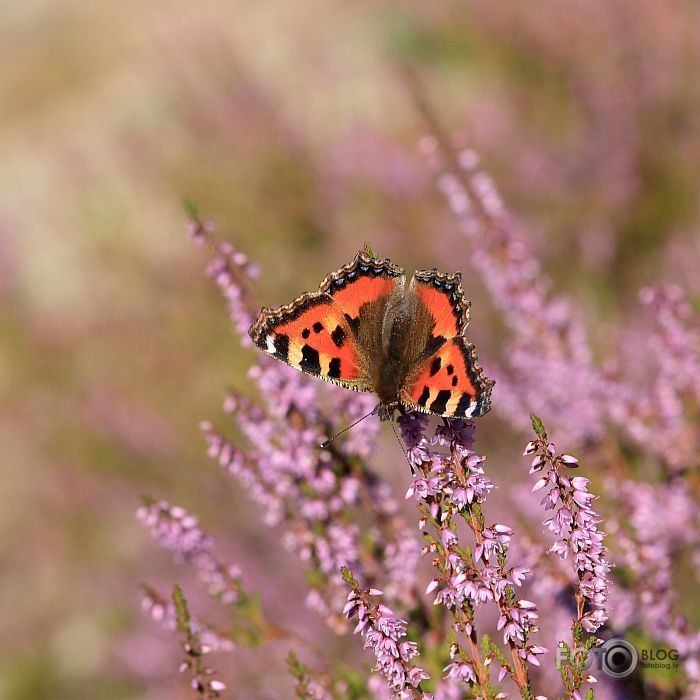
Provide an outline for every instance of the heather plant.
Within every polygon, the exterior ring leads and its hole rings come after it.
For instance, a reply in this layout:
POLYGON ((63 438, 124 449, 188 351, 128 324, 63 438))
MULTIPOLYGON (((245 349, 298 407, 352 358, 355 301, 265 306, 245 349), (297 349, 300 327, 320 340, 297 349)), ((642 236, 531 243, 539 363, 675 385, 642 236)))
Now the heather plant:
MULTIPOLYGON (((269 618, 263 598, 245 589, 246 572, 221 561, 195 517, 164 501, 147 501, 138 516, 176 560, 193 567, 205 589, 222 607, 213 624, 192 613, 180 588, 170 598, 150 588, 144 593, 144 610, 158 623, 180 634, 187 659, 182 665, 198 698, 215 697, 225 689, 203 657, 211 651, 230 652, 238 645, 286 644, 290 681, 298 698, 525 698, 700 697, 700 637, 683 607, 682 588, 676 581, 680 558, 692 557, 698 538, 697 484, 692 469, 697 463, 700 342, 691 307, 676 286, 643 289, 641 299, 654 316, 653 360, 639 377, 622 354, 597 360, 574 301, 552 295, 553 285, 527 245, 527 228, 506 211, 492 180, 480 169, 474 151, 457 149, 432 112, 416 81, 409 85, 429 129, 422 148, 465 238, 464 249, 508 330, 508 343, 500 357, 487 360, 498 381, 493 409, 511 435, 531 433, 524 450, 534 481, 527 490, 543 496, 539 509, 523 491, 528 465, 515 457, 522 451, 511 439, 500 454, 511 454, 512 489, 492 476, 484 455, 473 450, 480 428, 473 422, 449 418, 436 425, 423 414, 405 413, 397 421, 410 470, 406 466, 407 497, 415 510, 400 509, 392 487, 376 464, 378 423, 368 418, 330 442, 342 429, 372 411, 375 399, 331 387, 261 355, 248 372, 259 397, 236 391, 225 396, 222 425, 207 421, 200 426, 211 458, 249 494, 265 524, 277 529, 286 548, 302 562, 307 582, 306 606, 339 635, 350 630, 349 619, 368 654, 366 664, 331 657, 302 631, 269 618), (645 649, 664 645, 678 653, 682 668, 665 677, 643 668, 624 679, 609 679, 594 664, 598 647, 609 637, 633 639, 645 649), (513 500, 506 523, 493 497, 498 487, 513 500), (558 452, 554 440, 586 455, 584 470, 572 454, 558 452)), ((233 326, 245 347, 255 308, 252 299, 257 269, 233 244, 219 242, 213 226, 192 209, 189 237, 213 256, 206 270, 225 297, 233 326)), ((235 657, 223 655, 223 664, 235 664, 235 657)))

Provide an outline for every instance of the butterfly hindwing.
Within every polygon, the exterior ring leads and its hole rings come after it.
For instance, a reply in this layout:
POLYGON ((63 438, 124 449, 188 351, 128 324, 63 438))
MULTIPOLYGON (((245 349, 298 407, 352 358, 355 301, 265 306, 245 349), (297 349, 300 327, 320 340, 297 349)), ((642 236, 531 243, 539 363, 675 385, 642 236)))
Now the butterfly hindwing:
POLYGON ((417 297, 422 306, 429 311, 434 327, 432 332, 435 337, 451 338, 461 336, 469 323, 470 315, 470 303, 467 299, 461 286, 461 277, 460 273, 449 275, 433 269, 416 271, 411 284, 411 290, 417 297))
POLYGON ((462 336, 449 339, 435 352, 420 363, 409 373, 405 385, 399 393, 399 399, 407 408, 446 417, 471 418, 483 415, 490 409, 490 394, 494 382, 486 378, 478 364, 474 346, 462 336))
POLYGON ((249 332, 255 344, 269 355, 281 360, 302 371, 354 390, 367 391, 372 389, 364 373, 356 342, 343 312, 328 294, 318 292, 304 294, 289 304, 275 309, 264 308, 249 332))

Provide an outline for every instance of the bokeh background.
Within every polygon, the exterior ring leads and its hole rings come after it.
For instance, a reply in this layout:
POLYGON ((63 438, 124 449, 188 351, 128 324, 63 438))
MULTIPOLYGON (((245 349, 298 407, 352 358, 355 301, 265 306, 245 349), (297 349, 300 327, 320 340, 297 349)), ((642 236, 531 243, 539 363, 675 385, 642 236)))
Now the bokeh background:
MULTIPOLYGON (((0 495, 0 697, 8 700, 97 698, 142 700, 190 696, 176 671, 177 641, 139 615, 139 583, 181 581, 186 576, 135 522, 133 514, 143 494, 161 495, 194 511, 279 613, 298 607, 304 588, 299 566, 260 523, 255 507, 206 458, 197 422, 217 414, 225 386, 245 387, 252 351, 242 350, 230 331, 224 305, 203 273, 204 255, 184 237, 183 199, 188 198, 263 269, 256 293, 261 304, 277 305, 318 284, 326 273, 348 261, 364 242, 406 267, 462 268, 473 305, 472 334, 486 368, 503 332, 479 281, 470 275, 467 252, 418 146, 424 128, 398 68, 407 62, 419 73, 444 124, 477 150, 557 288, 576 299, 600 357, 614 344, 616 327, 636 308, 638 287, 658 279, 680 282, 695 298, 700 293, 698 218, 700 143, 700 5, 693 2, 507 0, 409 1, 261 0, 257 3, 179 0, 109 3, 33 0, 4 4, 0 27, 0 435, 3 452, 0 495), (274 576, 284 569, 286 598, 280 599, 274 576)), ((225 671, 237 697, 289 697, 291 690, 281 661, 287 649, 239 654, 236 666, 225 671)), ((504 426, 489 416, 479 446, 498 466, 504 426)), ((405 489, 406 468, 387 429, 386 470, 405 489)), ((299 624, 315 625, 303 609, 291 612, 299 624)))

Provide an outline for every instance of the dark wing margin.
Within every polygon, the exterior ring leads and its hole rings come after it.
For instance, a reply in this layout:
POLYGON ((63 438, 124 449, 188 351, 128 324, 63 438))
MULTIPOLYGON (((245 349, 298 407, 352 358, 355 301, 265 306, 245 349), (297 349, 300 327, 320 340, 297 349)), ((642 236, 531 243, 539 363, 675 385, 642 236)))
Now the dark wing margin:
POLYGON ((404 270, 387 259, 382 260, 373 258, 361 250, 351 262, 326 277, 319 288, 319 292, 331 295, 336 303, 347 316, 350 324, 355 329, 363 306, 373 304, 382 299, 388 299, 398 286, 404 286, 404 270))

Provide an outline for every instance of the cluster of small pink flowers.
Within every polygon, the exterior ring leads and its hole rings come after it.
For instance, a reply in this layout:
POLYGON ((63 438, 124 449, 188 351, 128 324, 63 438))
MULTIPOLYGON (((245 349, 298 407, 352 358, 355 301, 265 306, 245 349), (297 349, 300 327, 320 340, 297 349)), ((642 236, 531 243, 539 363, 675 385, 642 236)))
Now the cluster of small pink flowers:
POLYGON ((238 602, 241 596, 240 571, 238 565, 225 565, 218 560, 213 552, 213 539, 200 528, 198 518, 179 506, 174 506, 164 500, 157 500, 140 507, 136 514, 139 521, 150 530, 152 535, 162 547, 172 552, 176 561, 187 563, 195 568, 201 581, 206 585, 210 594, 218 598, 224 603, 232 604, 238 602))
POLYGON ((601 518, 590 506, 596 497, 588 491, 589 479, 579 476, 571 477, 564 471, 578 467, 578 459, 568 454, 557 455, 555 447, 543 432, 526 446, 524 455, 534 455, 529 473, 536 474, 543 473, 533 487, 533 491, 548 489, 542 501, 543 508, 556 511, 542 522, 557 538, 548 551, 566 559, 571 554, 577 579, 577 619, 588 633, 592 633, 598 630, 607 619, 608 575, 610 571, 610 565, 607 560, 607 547, 602 543, 606 534, 598 528, 601 518), (587 602, 588 610, 583 609, 587 602))
POLYGON ((506 560, 513 529, 501 523, 485 525, 482 506, 493 485, 483 471, 484 457, 472 452, 474 425, 466 421, 453 420, 437 428, 431 442, 425 436, 426 417, 416 413, 409 413, 398 418, 410 461, 417 473, 406 497, 415 497, 422 516, 420 522, 426 541, 424 552, 434 554, 433 563, 439 574, 427 587, 426 594, 436 593, 434 603, 451 610, 454 632, 464 634, 464 643, 453 643, 451 652, 452 662, 443 670, 448 678, 467 682, 484 691, 488 684, 488 666, 494 654, 486 650, 484 659, 479 658, 474 617, 478 606, 495 604, 499 612, 497 629, 502 631, 504 644, 511 650, 512 663, 503 660, 500 680, 509 673, 522 692, 529 687, 527 664, 539 665, 538 656, 546 652, 545 648, 529 643, 529 636, 537 631, 538 607, 530 601, 516 598, 514 590, 532 573, 527 567, 507 565, 506 560), (457 530, 458 517, 463 519, 475 535, 474 548, 460 546, 457 530), (436 448, 449 447, 449 455, 442 455, 436 448), (425 530, 430 523, 432 531, 425 530))
POLYGON ((651 379, 646 379, 644 387, 620 381, 611 381, 608 405, 610 417, 626 435, 655 455, 672 472, 700 464, 698 457, 700 450, 700 433, 697 429, 695 413, 700 402, 700 329, 695 325, 691 307, 681 289, 673 285, 654 288, 643 288, 640 293, 641 302, 651 311, 657 330, 648 340, 646 347, 652 351, 647 372, 651 379))
POLYGON ((432 694, 421 691, 421 682, 430 677, 424 670, 410 661, 419 655, 417 643, 406 640, 407 623, 394 615, 393 610, 381 603, 373 603, 370 599, 382 596, 382 591, 375 589, 361 590, 347 569, 345 575, 346 580, 351 586, 343 612, 349 620, 357 616, 358 622, 354 631, 365 637, 364 648, 373 650, 376 660, 374 671, 382 673, 385 677, 389 687, 398 699, 405 700, 420 698, 424 700, 433 700, 432 694))
POLYGON ((599 384, 593 379, 597 372, 592 360, 584 327, 565 298, 552 298, 550 281, 544 273, 514 221, 507 213, 492 179, 478 167, 478 158, 472 150, 457 151, 435 123, 430 123, 437 138, 426 137, 423 144, 438 175, 438 185, 469 241, 474 269, 482 278, 494 302, 512 331, 512 339, 504 353, 508 360, 508 368, 500 371, 491 370, 499 385, 499 400, 495 406, 518 428, 525 428, 525 417, 530 411, 544 415, 577 444, 599 439, 605 432, 597 394, 599 384))
POLYGON ((258 266, 249 262, 245 254, 235 249, 233 245, 227 242, 216 243, 213 236, 215 228, 212 222, 201 220, 194 216, 188 224, 188 236, 192 242, 201 247, 207 247, 215 254, 207 268, 207 275, 215 281, 228 304, 232 324, 241 335, 243 344, 251 344, 246 333, 253 320, 246 293, 245 282, 257 278, 259 274, 258 266))
POLYGON ((677 479, 668 484, 650 484, 627 480, 614 483, 623 509, 610 523, 619 553, 619 563, 627 568, 629 577, 634 583, 615 595, 611 618, 619 626, 637 625, 653 638, 661 640, 680 654, 689 677, 693 677, 700 665, 700 634, 679 611, 673 578, 673 562, 683 548, 693 548, 700 537, 700 521, 696 502, 685 481, 677 479))
MULTIPOLYGON (((171 599, 167 599, 151 588, 146 588, 141 599, 141 607, 143 614, 168 631, 173 632, 177 630, 177 617, 174 603, 171 599)), ((206 654, 213 651, 222 652, 230 652, 235 649, 235 645, 225 632, 194 617, 190 617, 190 624, 192 631, 197 634, 201 643, 202 654, 206 654)))

